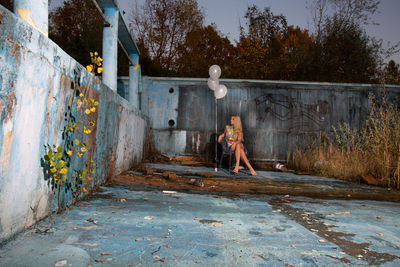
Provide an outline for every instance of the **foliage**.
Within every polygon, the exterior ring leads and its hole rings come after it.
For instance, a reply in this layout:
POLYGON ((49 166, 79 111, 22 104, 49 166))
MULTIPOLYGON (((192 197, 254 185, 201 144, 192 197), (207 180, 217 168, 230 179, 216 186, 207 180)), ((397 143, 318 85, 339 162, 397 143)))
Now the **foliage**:
POLYGON ((316 81, 337 82, 376 83, 381 79, 380 75, 384 66, 383 61, 399 51, 400 42, 391 46, 389 42, 387 49, 383 48, 383 40, 377 40, 368 36, 365 31, 365 26, 371 24, 377 25, 372 19, 374 14, 379 13, 379 8, 380 0, 312 0, 308 7, 311 13, 314 26, 314 41, 316 45, 313 56, 315 63, 313 67, 315 75, 311 79, 316 81))
POLYGON ((380 48, 380 44, 369 38, 363 29, 357 24, 351 22, 345 23, 341 21, 339 17, 335 16, 332 18, 327 18, 324 26, 324 30, 321 34, 320 39, 316 41, 315 60, 315 75, 314 79, 318 81, 333 82, 377 83, 378 79, 377 75, 380 64, 380 58, 379 54, 380 48))
POLYGON ((11 11, 13 11, 13 4, 14 0, 0 0, 0 5, 1 5, 11 11))
MULTIPOLYGON (((382 78, 391 83, 398 83, 395 62, 383 66, 384 59, 389 57, 399 50, 400 44, 396 44, 388 49, 383 49, 382 41, 371 38, 365 32, 364 26, 375 22, 370 18, 378 12, 380 0, 313 0, 309 6, 315 26, 314 34, 295 26, 288 26, 285 16, 274 14, 269 7, 261 9, 256 6, 249 6, 244 16, 244 23, 240 30, 240 40, 234 45, 224 35, 217 31, 215 25, 203 26, 204 15, 196 0, 146 0, 142 6, 136 5, 129 16, 130 29, 141 52, 140 60, 142 75, 158 76, 207 77, 207 69, 212 63, 222 66, 224 78, 292 80, 331 82, 376 83, 382 78)), ((89 64, 86 55, 82 52, 94 47, 101 51, 102 35, 102 20, 90 0, 69 0, 50 14, 50 37, 68 53, 85 65, 89 64)), ((127 75, 129 63, 120 49, 118 55, 118 75, 127 75)))
POLYGON ((63 159, 62 161, 63 155, 63 151, 64 151, 63 147, 59 146, 57 148, 54 144, 53 146, 48 145, 47 148, 47 152, 44 156, 44 160, 45 160, 49 167, 49 171, 53 178, 56 183, 61 184, 67 179, 68 167, 67 168, 66 163, 63 159))
POLYGON ((286 80, 305 80, 309 78, 311 74, 310 66, 312 61, 311 53, 314 46, 312 37, 309 35, 307 30, 303 30, 298 27, 287 26, 286 18, 282 15, 274 15, 270 9, 266 7, 262 12, 255 6, 251 6, 248 10, 245 16, 246 20, 247 30, 243 27, 241 29, 240 41, 237 45, 238 53, 235 66, 238 71, 237 74, 238 78, 244 78, 286 80))
MULTIPOLYGON (((76 94, 76 99, 73 101, 75 108, 69 107, 68 111, 66 114, 63 136, 68 136, 65 141, 63 146, 49 145, 46 146, 46 152, 43 157, 45 163, 44 168, 45 173, 58 188, 58 212, 62 211, 61 198, 62 189, 65 185, 67 189, 71 189, 75 204, 78 199, 82 190, 86 193, 90 182, 95 171, 95 164, 93 160, 86 158, 83 169, 79 167, 70 170, 73 160, 75 160, 73 166, 80 166, 79 161, 89 149, 88 137, 93 131, 96 124, 95 120, 89 115, 96 113, 99 103, 92 98, 86 97, 84 93, 78 90, 76 94), (71 114, 72 111, 80 118, 85 117, 87 118, 77 120, 71 114)), ((101 64, 102 60, 99 56, 97 52, 90 52, 91 60, 92 64, 87 66, 87 70, 91 72, 93 76, 102 72, 101 64)), ((75 97, 75 89, 72 96, 75 97)), ((89 84, 92 84, 90 79, 89 84)))
POLYGON ((284 34, 279 36, 278 41, 282 51, 279 58, 278 65, 281 65, 280 71, 274 76, 282 80, 308 80, 312 77, 314 72, 312 68, 313 59, 312 55, 315 48, 312 37, 307 30, 303 30, 298 27, 289 26, 287 30, 284 34))
POLYGON ((95 75, 98 75, 102 73, 103 72, 102 63, 102 59, 98 54, 97 52, 90 52, 91 64, 87 65, 86 68, 87 70, 95 75))
POLYGON ((399 64, 396 64, 396 62, 392 60, 390 60, 383 70, 382 78, 385 84, 400 84, 400 68, 399 64))
POLYGON ((339 124, 338 128, 333 128, 334 136, 329 140, 320 143, 305 149, 299 149, 293 153, 289 163, 291 167, 301 170, 311 171, 320 175, 333 177, 357 181, 361 175, 371 175, 377 179, 382 186, 395 187, 400 190, 400 110, 397 104, 397 100, 391 101, 384 95, 378 99, 372 95, 370 97, 371 109, 368 117, 361 129, 353 129, 347 124, 339 124))
POLYGON ((197 28, 188 33, 183 44, 179 46, 178 50, 177 67, 177 73, 179 76, 202 77, 207 77, 210 65, 217 64, 221 67, 223 76, 228 77, 232 76, 232 69, 233 59, 236 53, 236 50, 227 37, 223 37, 217 30, 215 25, 210 25, 206 27, 197 28))
MULTIPOLYGON (((371 174, 384 180, 389 186, 394 184, 393 181, 396 174, 398 175, 400 160, 400 111, 397 100, 390 102, 387 99, 385 95, 381 99, 377 99, 373 96, 370 96, 372 104, 371 112, 364 127, 361 132, 362 142, 363 149, 370 158, 374 159, 374 163, 369 170, 371 174)), ((399 182, 397 179, 397 188, 399 188, 399 182)))
POLYGON ((63 5, 50 12, 49 17, 49 38, 59 45, 60 47, 72 57, 84 66, 89 64, 86 51, 93 50, 102 52, 102 38, 103 20, 96 8, 91 0, 70 0, 68 1, 64 1, 63 5))
POLYGON ((265 8, 262 13, 257 6, 253 6, 249 7, 245 15, 247 30, 243 27, 241 27, 240 40, 238 44, 237 43, 238 51, 237 66, 241 66, 241 70, 240 74, 242 79, 243 78, 274 79, 275 73, 274 69, 282 51, 280 44, 278 40, 280 36, 284 35, 287 30, 287 23, 286 18, 282 15, 274 15, 270 9, 271 8, 265 8))
POLYGON ((140 47, 145 45, 148 57, 154 62, 153 66, 157 68, 160 72, 173 72, 177 70, 176 62, 178 54, 178 47, 184 43, 187 34, 197 28, 202 26, 204 18, 203 12, 199 8, 196 0, 146 0, 140 9, 137 4, 130 17, 130 28, 140 47))

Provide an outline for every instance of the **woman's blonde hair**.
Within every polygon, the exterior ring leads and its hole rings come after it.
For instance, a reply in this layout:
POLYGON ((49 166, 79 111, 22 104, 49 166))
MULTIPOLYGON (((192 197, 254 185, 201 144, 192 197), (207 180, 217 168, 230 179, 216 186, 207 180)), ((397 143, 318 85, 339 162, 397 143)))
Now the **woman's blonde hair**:
POLYGON ((233 120, 233 126, 232 124, 234 131, 234 135, 237 139, 237 136, 240 134, 238 133, 242 133, 242 125, 241 120, 239 116, 232 116, 233 120))

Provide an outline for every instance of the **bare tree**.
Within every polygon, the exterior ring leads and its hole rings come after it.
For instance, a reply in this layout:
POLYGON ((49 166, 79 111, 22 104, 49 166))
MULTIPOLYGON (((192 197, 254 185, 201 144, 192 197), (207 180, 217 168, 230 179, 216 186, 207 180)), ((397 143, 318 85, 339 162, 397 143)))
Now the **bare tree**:
POLYGON ((381 0, 328 0, 330 4, 333 9, 335 14, 338 14, 341 20, 345 22, 350 22, 357 23, 361 25, 376 24, 371 17, 378 12, 378 8, 381 0))
POLYGON ((310 10, 316 36, 319 37, 321 33, 323 25, 325 24, 327 19, 334 17, 343 25, 357 24, 363 26, 370 24, 377 24, 372 18, 374 14, 378 13, 379 3, 380 5, 380 0, 312 0, 311 2, 307 2, 307 6, 310 10))
POLYGON ((317 39, 319 39, 322 30, 323 20, 325 18, 327 10, 327 1, 330 1, 328 0, 313 0, 311 3, 307 2, 307 6, 310 10, 314 28, 317 39))
POLYGON ((177 58, 178 47, 184 43, 186 35, 194 29, 202 27, 204 18, 203 12, 199 7, 196 0, 146 0, 142 6, 136 5, 132 11, 129 19, 131 32, 135 37, 139 44, 145 47, 154 63, 164 69, 170 71, 176 71, 174 64, 177 58))

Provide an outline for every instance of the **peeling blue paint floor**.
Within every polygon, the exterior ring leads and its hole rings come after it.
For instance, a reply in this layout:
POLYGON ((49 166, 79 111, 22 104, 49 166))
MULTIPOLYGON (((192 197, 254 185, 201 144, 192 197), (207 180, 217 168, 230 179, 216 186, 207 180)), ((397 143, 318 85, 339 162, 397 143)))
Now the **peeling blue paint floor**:
POLYGON ((325 200, 301 197, 256 195, 238 195, 192 192, 183 192, 170 193, 145 187, 125 186, 116 185, 112 187, 103 187, 88 200, 59 215, 54 214, 22 233, 0 248, 0 266, 292 266, 321 266, 369 265, 400 266, 400 203, 353 200, 325 200), (106 251, 111 255, 101 255, 106 251))

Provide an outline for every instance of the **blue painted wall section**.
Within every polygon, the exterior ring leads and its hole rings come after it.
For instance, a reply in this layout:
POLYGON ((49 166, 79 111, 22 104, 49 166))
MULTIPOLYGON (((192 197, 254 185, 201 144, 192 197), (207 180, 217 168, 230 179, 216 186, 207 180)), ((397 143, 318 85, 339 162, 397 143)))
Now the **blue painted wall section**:
MULTIPOLYGON (((89 160, 95 160, 96 170, 91 186, 101 184, 109 177, 117 174, 129 168, 136 162, 140 162, 143 156, 143 146, 146 138, 148 119, 127 101, 96 78, 49 39, 28 24, 22 19, 0 6, 0 156, 0 243, 55 210, 58 204, 56 190, 48 183, 41 164, 45 153, 45 145, 50 144, 65 146, 69 137, 64 130, 66 115, 72 106, 71 116, 78 120, 87 120, 88 116, 82 112, 74 111, 72 103, 76 102, 77 92, 82 92, 87 96, 99 101, 98 112, 89 115, 96 122, 96 126, 88 140, 88 150, 82 158, 72 158, 70 169, 81 167, 89 160)), ((63 191, 61 199, 63 205, 70 203, 72 199, 71 191, 63 191)))
MULTIPOLYGON (((381 89, 379 85, 359 84, 344 84, 276 81, 244 80, 237 80, 229 79, 220 81, 228 87, 228 92, 227 96, 218 101, 218 133, 220 134, 232 115, 240 115, 243 124, 245 145, 248 149, 250 158, 262 161, 277 160, 287 160, 287 154, 311 139, 319 138, 321 132, 332 132, 332 126, 337 126, 341 122, 347 122, 353 127, 359 128, 365 120, 370 106, 368 99, 369 93, 377 94, 381 89)), ((143 112, 149 116, 153 135, 152 139, 155 147, 159 152, 168 156, 197 155, 206 156, 213 151, 213 135, 215 131, 215 100, 212 91, 207 88, 207 79, 171 78, 143 77, 143 112)), ((393 100, 400 97, 400 86, 385 85, 387 95, 393 100)))

